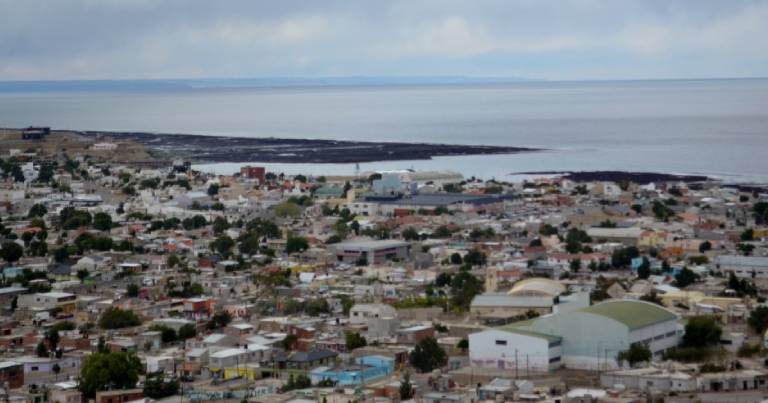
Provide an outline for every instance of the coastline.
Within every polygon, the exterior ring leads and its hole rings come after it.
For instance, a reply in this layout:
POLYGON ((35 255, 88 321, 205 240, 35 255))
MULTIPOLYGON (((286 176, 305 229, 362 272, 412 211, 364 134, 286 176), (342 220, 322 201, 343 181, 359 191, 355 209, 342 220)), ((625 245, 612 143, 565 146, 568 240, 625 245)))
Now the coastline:
POLYGON ((260 138, 138 132, 70 131, 91 139, 111 138, 139 143, 158 159, 184 159, 196 164, 209 163, 238 163, 256 161, 267 163, 356 163, 419 160, 428 160, 434 157, 481 155, 517 154, 544 151, 544 149, 524 147, 428 143, 382 142, 264 137, 260 138))

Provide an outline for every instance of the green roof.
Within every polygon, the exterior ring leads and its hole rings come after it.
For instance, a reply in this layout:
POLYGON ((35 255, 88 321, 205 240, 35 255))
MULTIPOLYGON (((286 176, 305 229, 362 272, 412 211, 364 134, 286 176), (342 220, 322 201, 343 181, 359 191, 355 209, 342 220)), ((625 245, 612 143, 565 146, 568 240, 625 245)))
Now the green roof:
POLYGON ((344 193, 342 187, 328 186, 322 186, 324 187, 317 188, 314 192, 315 195, 323 195, 340 196, 344 193))
POLYGON ((657 305, 651 303, 638 301, 623 301, 608 301, 582 309, 579 311, 599 315, 613 319, 625 325, 631 329, 638 329, 658 323, 677 319, 676 315, 669 311, 657 305))
POLYGON ((512 324, 496 328, 496 330, 499 330, 522 335, 540 338, 547 340, 551 344, 563 341, 562 340, 562 337, 548 334, 542 333, 520 328, 515 326, 517 324, 512 324))

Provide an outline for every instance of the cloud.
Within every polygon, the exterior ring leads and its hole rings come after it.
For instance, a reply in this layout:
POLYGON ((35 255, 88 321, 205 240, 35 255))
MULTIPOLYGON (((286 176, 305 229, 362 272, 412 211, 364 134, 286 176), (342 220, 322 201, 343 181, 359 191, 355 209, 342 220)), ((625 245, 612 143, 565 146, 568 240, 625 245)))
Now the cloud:
POLYGON ((678 0, 565 0, 548 3, 536 0, 423 0, 361 1, 329 0, 321 2, 290 0, 271 2, 240 0, 213 2, 202 0, 64 0, 53 2, 0 0, 0 79, 63 79, 357 75, 424 75, 527 76, 535 78, 636 78, 768 75, 768 3, 761 1, 678 0))

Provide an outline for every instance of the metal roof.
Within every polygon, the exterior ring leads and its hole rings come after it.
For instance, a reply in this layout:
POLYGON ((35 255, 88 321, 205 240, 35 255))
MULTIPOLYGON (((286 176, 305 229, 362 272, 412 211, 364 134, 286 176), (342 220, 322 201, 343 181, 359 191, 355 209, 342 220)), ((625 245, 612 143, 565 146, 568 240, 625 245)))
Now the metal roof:
POLYGON ((497 328, 495 330, 501 330, 507 332, 518 334, 526 336, 534 337, 547 340, 550 344, 560 342, 562 341, 562 337, 554 335, 543 333, 533 331, 516 327, 519 324, 515 323, 517 324, 513 324, 497 328))
POLYGON ((631 329, 637 329, 663 322, 677 320, 677 316, 671 312, 655 304, 641 301, 608 301, 582 309, 579 311, 606 317, 617 321, 625 325, 631 329))

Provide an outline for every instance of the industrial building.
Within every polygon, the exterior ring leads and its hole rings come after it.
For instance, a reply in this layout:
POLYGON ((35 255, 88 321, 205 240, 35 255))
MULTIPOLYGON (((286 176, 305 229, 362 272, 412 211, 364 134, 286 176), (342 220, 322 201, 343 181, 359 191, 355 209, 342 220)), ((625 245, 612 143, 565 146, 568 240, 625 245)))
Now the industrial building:
POLYGON ((498 328, 491 329, 470 335, 470 361, 476 366, 500 368, 528 368, 541 371, 560 366, 577 369, 614 369, 619 367, 616 358, 619 352, 627 350, 632 343, 642 343, 647 345, 655 357, 660 356, 665 350, 677 346, 682 331, 675 314, 655 304, 639 301, 615 300, 564 313, 556 313, 498 328))

